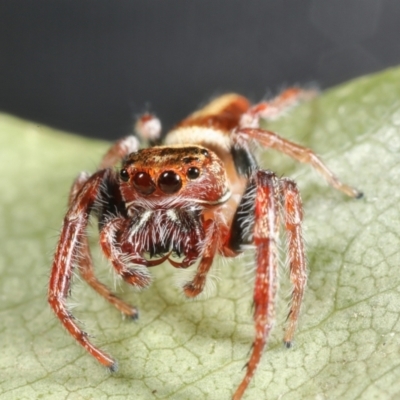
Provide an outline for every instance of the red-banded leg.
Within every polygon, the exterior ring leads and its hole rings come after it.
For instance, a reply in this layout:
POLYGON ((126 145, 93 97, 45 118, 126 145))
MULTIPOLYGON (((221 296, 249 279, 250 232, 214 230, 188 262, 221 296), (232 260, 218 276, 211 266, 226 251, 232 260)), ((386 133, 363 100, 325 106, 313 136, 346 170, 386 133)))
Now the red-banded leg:
POLYGON ((92 344, 88 338, 87 333, 82 330, 77 324, 74 317, 68 308, 66 301, 69 295, 74 266, 79 258, 79 254, 82 249, 80 245, 82 237, 86 235, 86 230, 89 216, 91 209, 96 201, 99 193, 101 184, 110 172, 109 170, 102 170, 95 174, 84 183, 82 187, 76 195, 66 215, 58 244, 56 250, 51 272, 48 295, 48 301, 52 309, 63 325, 76 340, 81 345, 102 364, 112 370, 116 370, 117 366, 115 361, 107 354, 92 344))
MULTIPOLYGON (((105 285, 96 278, 88 241, 86 235, 83 235, 77 263, 80 274, 83 279, 98 293, 117 308, 121 312, 128 317, 134 319, 138 318, 138 310, 133 306, 125 302, 115 294, 105 285)), ((138 149, 138 143, 136 138, 132 136, 128 136, 117 141, 110 149, 103 158, 100 166, 104 168, 111 167, 117 163, 119 157, 123 158, 129 153, 138 149)), ((69 206, 86 181, 91 176, 87 173, 82 171, 75 180, 71 189, 69 199, 69 206)))
POLYGON ((201 260, 199 264, 195 275, 191 282, 186 283, 184 286, 184 292, 187 297, 195 297, 200 294, 203 290, 205 285, 207 275, 211 267, 216 253, 218 248, 218 233, 217 222, 213 220, 207 220, 204 227, 206 234, 204 249, 201 260))
POLYGON ((302 234, 302 226, 303 212, 300 194, 294 181, 283 178, 280 182, 280 188, 286 234, 287 240, 290 275, 290 279, 292 284, 292 291, 290 307, 288 318, 288 325, 285 333, 284 342, 286 347, 290 347, 292 342, 298 319, 307 279, 307 270, 304 246, 302 234))
POLYGON ((139 150, 140 145, 138 139, 134 136, 127 136, 115 142, 113 146, 107 151, 102 160, 98 169, 102 169, 109 168, 114 166, 118 163, 125 157, 131 153, 139 150))
POLYGON ((358 198, 362 197, 363 193, 356 189, 341 182, 335 175, 311 149, 304 147, 281 137, 275 133, 267 130, 256 128, 241 128, 233 133, 233 140, 243 147, 246 146, 249 141, 254 140, 258 142, 263 146, 267 148, 271 148, 279 151, 287 155, 300 162, 309 164, 319 173, 324 177, 331 186, 351 197, 358 198))
POLYGON ((255 372, 261 357, 275 319, 275 308, 276 296, 278 285, 278 262, 277 245, 279 233, 279 210, 280 206, 279 197, 279 181, 275 174, 265 171, 257 171, 256 177, 255 220, 253 238, 253 242, 256 247, 256 270, 254 288, 254 308, 255 336, 249 361, 246 366, 246 372, 245 376, 233 397, 234 400, 239 400, 242 396, 255 372))
POLYGON ((294 87, 292 87, 285 90, 275 97, 268 101, 261 102, 251 107, 247 112, 242 115, 240 122, 240 127, 244 128, 249 127, 256 128, 260 128, 260 119, 271 120, 278 118, 291 108, 297 105, 300 101, 309 100, 317 96, 318 91, 314 89, 305 89, 294 87))

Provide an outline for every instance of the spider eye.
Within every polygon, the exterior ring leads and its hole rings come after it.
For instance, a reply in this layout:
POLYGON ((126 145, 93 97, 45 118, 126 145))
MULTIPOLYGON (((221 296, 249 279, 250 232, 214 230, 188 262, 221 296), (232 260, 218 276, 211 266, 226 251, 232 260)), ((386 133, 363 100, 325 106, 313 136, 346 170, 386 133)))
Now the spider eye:
POLYGON ((202 149, 201 152, 204 156, 208 157, 209 156, 209 152, 205 149, 202 149))
POLYGON ((179 191, 182 186, 182 182, 180 176, 173 171, 166 171, 161 174, 161 175, 158 180, 158 184, 160 188, 163 192, 167 194, 171 194, 176 192, 179 191))
POLYGON ((136 190, 142 194, 148 195, 154 192, 155 188, 154 182, 152 181, 151 177, 148 173, 144 172, 140 172, 136 173, 133 179, 133 184, 136 190))
POLYGON ((187 172, 187 177, 192 180, 197 179, 199 177, 200 173, 199 169, 196 167, 190 167, 187 172))
POLYGON ((122 169, 120 172, 120 176, 122 181, 127 182, 129 179, 129 174, 127 170, 126 169, 122 169))

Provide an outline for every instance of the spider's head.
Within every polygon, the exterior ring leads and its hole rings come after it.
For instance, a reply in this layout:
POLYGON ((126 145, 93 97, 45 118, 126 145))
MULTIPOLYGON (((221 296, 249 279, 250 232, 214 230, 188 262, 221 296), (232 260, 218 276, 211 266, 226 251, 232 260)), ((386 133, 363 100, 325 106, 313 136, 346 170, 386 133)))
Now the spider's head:
POLYGON ((200 146, 161 146, 141 150, 130 154, 124 161, 119 175, 121 192, 127 204, 150 204, 156 208, 186 206, 191 203, 195 203, 208 207, 223 203, 230 197, 230 193, 226 174, 222 163, 215 153, 200 146))

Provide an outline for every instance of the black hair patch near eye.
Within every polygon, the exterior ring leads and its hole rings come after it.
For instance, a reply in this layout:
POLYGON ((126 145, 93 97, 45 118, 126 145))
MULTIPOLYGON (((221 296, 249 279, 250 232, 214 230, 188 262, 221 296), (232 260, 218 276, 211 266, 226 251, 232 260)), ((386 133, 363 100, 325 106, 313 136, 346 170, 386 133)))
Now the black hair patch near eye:
POLYGON ((233 146, 231 149, 231 154, 234 161, 235 166, 236 170, 239 175, 249 177, 254 170, 258 168, 258 165, 256 160, 252 154, 248 149, 241 147, 237 147, 233 146))
POLYGON ((229 242, 229 246, 232 250, 240 252, 242 250, 241 246, 252 243, 253 239, 253 232, 255 220, 255 212, 256 184, 254 180, 250 180, 247 186, 244 194, 234 216, 231 227, 231 234, 229 242))

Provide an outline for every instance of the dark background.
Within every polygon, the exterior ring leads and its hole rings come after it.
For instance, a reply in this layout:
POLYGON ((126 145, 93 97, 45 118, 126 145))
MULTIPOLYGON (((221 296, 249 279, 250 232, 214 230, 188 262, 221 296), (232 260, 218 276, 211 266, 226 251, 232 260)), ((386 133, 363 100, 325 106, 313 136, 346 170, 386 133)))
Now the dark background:
POLYGON ((148 110, 156 112, 167 128, 212 96, 229 91, 237 91, 257 100, 292 84, 316 83, 325 88, 354 77, 400 63, 400 0, 248 0, 244 1, 198 0, 118 0, 32 1, 0 0, 0 110, 43 123, 89 136, 113 139, 130 132, 136 115, 148 110))

